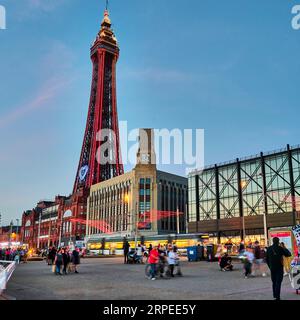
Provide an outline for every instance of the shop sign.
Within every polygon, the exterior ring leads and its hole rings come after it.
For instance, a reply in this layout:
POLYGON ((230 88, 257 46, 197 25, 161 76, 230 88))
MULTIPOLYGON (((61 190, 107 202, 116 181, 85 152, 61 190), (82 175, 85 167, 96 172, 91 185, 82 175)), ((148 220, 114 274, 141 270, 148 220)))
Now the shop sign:
POLYGON ((293 227, 292 230, 294 235, 297 242, 297 245, 300 246, 300 225, 297 225, 293 227))

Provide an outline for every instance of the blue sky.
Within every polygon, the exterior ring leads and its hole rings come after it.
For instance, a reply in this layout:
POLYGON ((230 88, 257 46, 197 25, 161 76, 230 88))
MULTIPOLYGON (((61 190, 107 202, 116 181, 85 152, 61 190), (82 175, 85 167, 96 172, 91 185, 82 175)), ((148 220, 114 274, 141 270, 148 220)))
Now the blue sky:
MULTIPOLYGON (((117 86, 119 120, 127 120, 130 128, 144 127, 167 128, 205 128, 205 163, 210 164, 284 147, 288 142, 292 145, 299 144, 299 114, 300 32, 291 28, 291 8, 300 1, 264 0, 241 1, 181 0, 110 0, 110 14, 121 51, 117 72, 118 81, 117 86)), ((89 53, 90 45, 98 32, 104 9, 105 0, 0 0, 0 4, 7 8, 7 30, 0 30, 0 165, 1 169, 0 188, 0 210, 4 224, 13 219, 20 218, 23 210, 33 208, 39 199, 52 199, 56 194, 69 194, 72 188, 83 136, 90 92, 91 68, 89 53)), ((165 170, 184 175, 184 167, 171 166, 165 170)))

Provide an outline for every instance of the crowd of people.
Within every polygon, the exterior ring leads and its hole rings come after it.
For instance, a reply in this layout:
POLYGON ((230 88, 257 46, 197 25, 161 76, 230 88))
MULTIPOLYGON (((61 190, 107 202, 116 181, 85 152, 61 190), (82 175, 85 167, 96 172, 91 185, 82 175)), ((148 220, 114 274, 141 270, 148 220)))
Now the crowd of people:
MULTIPOLYGON (((291 252, 287 249, 284 243, 278 238, 274 236, 272 245, 268 247, 262 247, 258 241, 256 241, 247 245, 242 241, 238 248, 239 257, 243 264, 243 274, 245 278, 254 277, 257 275, 267 276, 268 269, 270 273, 273 287, 273 296, 275 300, 280 300, 280 294, 283 277, 289 275, 294 261, 298 261, 299 263, 299 252, 297 257, 293 260, 291 252)), ((222 271, 233 271, 232 257, 230 256, 231 250, 231 245, 228 251, 222 254, 222 247, 219 245, 216 256, 219 260, 219 266, 222 271)))
POLYGON ((18 264, 22 262, 25 263, 27 263, 28 254, 28 250, 20 247, 21 248, 0 248, 0 260, 5 261, 14 261, 18 264))
POLYGON ((78 247, 77 248, 76 246, 74 250, 72 250, 71 251, 69 247, 59 248, 52 247, 48 249, 47 256, 46 255, 48 265, 52 265, 52 272, 56 275, 66 275, 69 273, 78 273, 78 266, 80 263, 80 251, 78 247))
POLYGON ((153 246, 150 244, 148 249, 145 245, 139 244, 138 243, 137 248, 131 248, 129 243, 130 242, 126 241, 123 246, 124 254, 124 263, 129 263, 132 261, 136 263, 146 263, 150 267, 148 272, 146 272, 148 279, 155 280, 157 276, 161 277, 174 277, 174 270, 177 266, 177 275, 182 275, 181 270, 179 264, 179 256, 177 247, 173 244, 157 245, 153 246))
POLYGON ((159 277, 174 277, 174 270, 177 265, 177 275, 182 276, 182 275, 179 263, 180 259, 179 258, 178 250, 176 246, 171 244, 161 245, 160 244, 154 246, 150 245, 148 252, 148 265, 150 265, 150 271, 147 275, 149 280, 156 280, 156 278, 159 274, 159 277))

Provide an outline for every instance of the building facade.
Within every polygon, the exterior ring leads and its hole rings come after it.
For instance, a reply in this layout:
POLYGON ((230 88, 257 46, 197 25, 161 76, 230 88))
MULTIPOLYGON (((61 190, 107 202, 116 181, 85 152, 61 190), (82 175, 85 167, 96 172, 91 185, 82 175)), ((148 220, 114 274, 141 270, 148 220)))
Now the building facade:
POLYGON ((264 241, 264 215, 266 219, 266 229, 272 228, 294 226, 300 219, 299 213, 300 207, 300 147, 292 147, 288 145, 286 149, 250 157, 222 164, 207 167, 202 171, 190 173, 188 180, 189 190, 189 221, 188 228, 189 232, 208 232, 217 240, 223 242, 234 239, 239 240, 243 238, 250 240, 255 239, 264 241))
POLYGON ((87 217, 87 232, 86 242, 95 241, 100 243, 102 238, 120 237, 133 237, 137 234, 138 237, 146 237, 151 235, 184 233, 186 229, 187 189, 187 179, 179 176, 157 170, 155 162, 155 154, 153 148, 153 131, 150 129, 145 129, 150 142, 143 145, 140 141, 140 147, 137 156, 137 164, 132 171, 111 179, 92 186, 88 200, 87 217))
POLYGON ((85 234, 86 210, 86 204, 85 200, 87 196, 83 194, 78 193, 69 197, 57 196, 54 201, 42 201, 38 203, 36 207, 23 213, 20 239, 22 243, 33 249, 38 249, 48 248, 54 246, 58 247, 63 246, 76 245, 76 242, 83 242, 85 234))

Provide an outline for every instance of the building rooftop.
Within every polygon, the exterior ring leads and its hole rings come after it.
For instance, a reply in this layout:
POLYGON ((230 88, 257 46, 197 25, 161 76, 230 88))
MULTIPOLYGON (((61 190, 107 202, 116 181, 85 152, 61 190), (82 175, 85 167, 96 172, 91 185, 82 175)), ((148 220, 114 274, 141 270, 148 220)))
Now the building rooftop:
POLYGON ((291 146, 287 145, 287 147, 271 151, 263 153, 264 152, 246 157, 238 158, 237 159, 219 163, 218 164, 208 165, 203 168, 201 168, 194 170, 191 172, 190 172, 189 176, 193 176, 193 175, 197 174, 202 171, 212 169, 216 167, 220 167, 225 166, 232 164, 235 164, 237 161, 242 162, 256 159, 260 157, 262 156, 260 155, 269 156, 274 155, 286 152, 288 149, 289 147, 291 151, 292 150, 295 150, 300 149, 300 145, 291 146))

